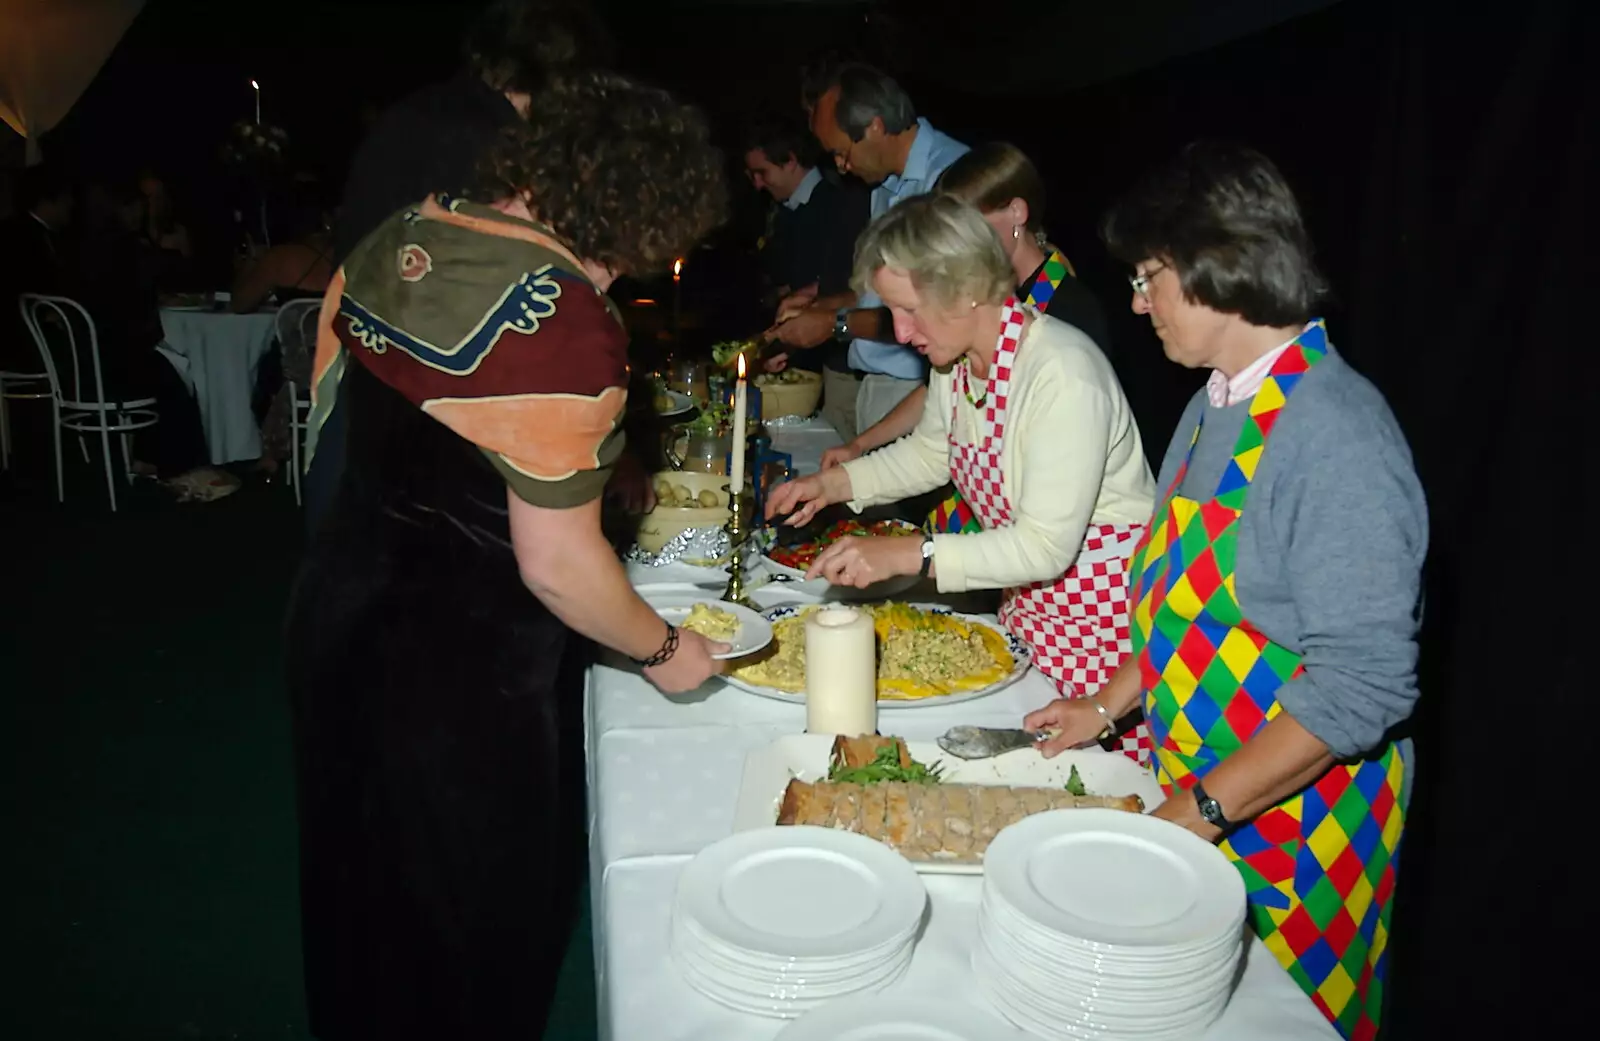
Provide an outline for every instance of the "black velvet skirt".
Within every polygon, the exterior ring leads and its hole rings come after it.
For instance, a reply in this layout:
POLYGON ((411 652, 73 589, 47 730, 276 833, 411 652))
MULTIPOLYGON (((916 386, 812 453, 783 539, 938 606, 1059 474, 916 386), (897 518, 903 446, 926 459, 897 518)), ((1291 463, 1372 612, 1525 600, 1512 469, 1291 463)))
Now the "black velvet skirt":
POLYGON ((343 473, 296 582, 288 620, 288 668, 297 763, 304 960, 311 1029, 323 1041, 540 1037, 572 921, 583 862, 582 791, 570 762, 581 711, 581 662, 562 663, 569 632, 523 587, 510 546, 504 485, 478 452, 352 363, 341 396, 348 420, 343 473))

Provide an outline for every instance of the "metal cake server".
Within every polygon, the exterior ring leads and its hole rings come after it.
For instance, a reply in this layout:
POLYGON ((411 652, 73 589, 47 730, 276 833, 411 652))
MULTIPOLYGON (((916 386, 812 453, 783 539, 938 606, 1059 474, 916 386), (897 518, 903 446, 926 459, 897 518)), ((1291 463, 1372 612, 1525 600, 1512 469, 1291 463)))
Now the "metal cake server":
POLYGON ((989 758, 1020 749, 1032 747, 1049 736, 1046 732, 1036 732, 1018 729, 1000 729, 971 726, 955 726, 937 739, 938 746, 946 752, 959 758, 971 760, 989 758))

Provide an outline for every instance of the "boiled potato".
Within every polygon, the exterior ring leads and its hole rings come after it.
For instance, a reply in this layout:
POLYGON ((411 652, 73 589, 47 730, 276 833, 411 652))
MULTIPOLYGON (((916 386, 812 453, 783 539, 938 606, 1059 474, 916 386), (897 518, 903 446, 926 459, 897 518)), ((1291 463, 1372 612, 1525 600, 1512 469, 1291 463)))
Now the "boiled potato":
POLYGON ((674 496, 677 501, 677 505, 685 507, 691 506, 695 500, 694 493, 685 485, 681 485, 674 486, 674 496))
POLYGON ((658 480, 653 487, 658 504, 669 507, 673 505, 674 497, 672 486, 667 480, 658 480))
POLYGON ((721 505, 721 500, 719 494, 713 491, 708 489, 700 491, 698 498, 700 506, 707 508, 713 508, 721 505))

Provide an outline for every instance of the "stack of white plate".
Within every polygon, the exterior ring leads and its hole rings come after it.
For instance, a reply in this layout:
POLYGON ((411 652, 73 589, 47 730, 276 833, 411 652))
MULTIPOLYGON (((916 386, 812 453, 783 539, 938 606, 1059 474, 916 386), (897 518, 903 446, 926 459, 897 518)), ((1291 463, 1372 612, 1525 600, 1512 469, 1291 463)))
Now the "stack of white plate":
POLYGON ((1158 818, 1112 810, 1058 810, 1031 816, 1002 831, 988 849, 973 966, 980 989, 1004 1016, 1032 1033, 1053 1038, 1156 1041, 1199 1036, 1222 1012, 1235 984, 1244 948, 1245 891, 1241 876, 1218 849, 1188 831, 1158 818))
POLYGON ((882 844, 852 833, 812 827, 776 827, 737 834, 702 851, 683 870, 673 907, 671 945, 674 961, 688 983, 711 999, 740 1011, 781 1019, 796 1018, 827 1001, 883 987, 899 978, 909 963, 928 898, 920 877, 905 859, 882 844))

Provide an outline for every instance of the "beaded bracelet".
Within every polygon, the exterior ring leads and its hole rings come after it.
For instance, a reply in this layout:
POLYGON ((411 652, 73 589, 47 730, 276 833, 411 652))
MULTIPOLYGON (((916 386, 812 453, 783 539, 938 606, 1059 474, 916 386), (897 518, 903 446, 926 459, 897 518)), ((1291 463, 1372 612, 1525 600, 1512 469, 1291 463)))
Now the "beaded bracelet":
POLYGON ((649 658, 636 661, 643 669, 658 666, 673 658, 679 643, 679 630, 670 623, 667 623, 667 633, 661 648, 649 658))

